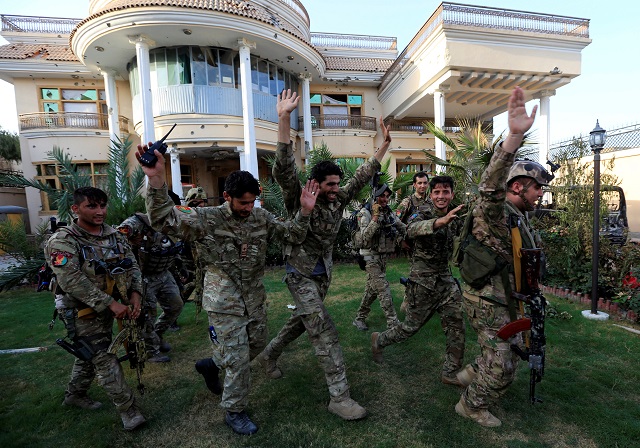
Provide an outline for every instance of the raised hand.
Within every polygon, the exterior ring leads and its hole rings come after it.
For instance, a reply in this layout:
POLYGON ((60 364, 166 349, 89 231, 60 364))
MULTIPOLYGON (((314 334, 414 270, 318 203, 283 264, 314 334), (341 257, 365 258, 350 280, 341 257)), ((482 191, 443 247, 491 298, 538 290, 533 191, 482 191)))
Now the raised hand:
POLYGON ((445 226, 449 224, 453 220, 458 218, 457 214, 464 206, 464 204, 462 204, 457 207, 453 209, 446 215, 442 217, 438 218, 434 224, 434 228, 437 228, 445 226))
POLYGON ((289 114, 298 107, 299 98, 296 92, 292 92, 291 89, 281 91, 283 92, 277 96, 277 103, 276 108, 279 117, 283 114, 289 114))
POLYGON ((378 161, 381 161, 390 145, 392 140, 390 135, 390 131, 389 127, 385 126, 382 115, 379 120, 380 127, 384 140, 382 144, 376 151, 374 155, 378 161))
MULTIPOLYGON (((154 153, 158 159, 156 163, 153 167, 150 167, 140 164, 143 171, 149 178, 149 185, 154 188, 160 188, 165 184, 166 180, 164 155, 156 150, 154 153)), ((138 145, 135 155, 138 162, 140 162, 140 158, 153 143, 149 141, 148 145, 138 145)))
POLYGON ((310 214, 315 206, 319 187, 319 183, 315 180, 308 180, 305 186, 302 190, 300 201, 303 215, 306 216, 310 214))
POLYGON ((527 114, 525 106, 525 96, 523 91, 520 87, 516 86, 512 92, 508 102, 508 122, 510 134, 525 134, 530 129, 534 122, 538 105, 534 105, 531 115, 527 114))

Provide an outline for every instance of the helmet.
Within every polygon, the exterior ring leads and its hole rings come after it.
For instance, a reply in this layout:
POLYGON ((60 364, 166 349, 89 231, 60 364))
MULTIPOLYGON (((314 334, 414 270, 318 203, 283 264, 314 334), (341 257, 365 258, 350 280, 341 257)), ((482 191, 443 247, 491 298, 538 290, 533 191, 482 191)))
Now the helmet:
POLYGON ((383 194, 384 194, 387 190, 391 196, 393 193, 389 186, 386 184, 380 184, 382 185, 378 185, 374 192, 374 199, 377 198, 383 194))
POLYGON ((137 236, 145 230, 145 227, 150 228, 149 220, 148 220, 147 216, 141 213, 136 213, 135 215, 131 216, 123 221, 117 228, 118 231, 123 234, 128 238, 132 238, 137 236))
POLYGON ((207 196, 205 191, 204 191, 203 187, 194 187, 189 190, 185 198, 185 202, 188 204, 192 201, 197 200, 202 200, 206 201, 207 200, 207 196))
POLYGON ((553 180, 555 176, 547 171, 542 165, 534 161, 528 160, 522 160, 514 162, 508 174, 507 183, 508 184, 514 179, 518 177, 528 177, 534 179, 540 186, 546 186, 553 180))

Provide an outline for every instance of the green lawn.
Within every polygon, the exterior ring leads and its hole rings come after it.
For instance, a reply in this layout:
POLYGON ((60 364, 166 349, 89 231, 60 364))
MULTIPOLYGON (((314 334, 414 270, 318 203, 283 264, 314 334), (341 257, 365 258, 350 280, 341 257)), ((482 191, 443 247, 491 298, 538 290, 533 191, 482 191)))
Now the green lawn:
MULTIPOLYGON (((611 325, 616 322, 596 322, 582 319, 578 306, 552 296, 548 297, 557 309, 571 313, 572 320, 547 319, 547 368, 537 393, 545 401, 532 407, 528 402, 528 367, 522 362, 517 380, 493 412, 504 421, 501 428, 486 429, 460 417, 453 411, 461 390, 440 383, 439 374, 444 352, 444 339, 437 316, 411 340, 385 349, 385 364, 379 367, 370 358, 369 333, 359 332, 351 324, 364 288, 364 273, 354 265, 338 265, 326 303, 339 329, 353 397, 370 412, 364 421, 346 422, 327 412, 328 394, 323 376, 306 336, 293 343, 279 361, 285 377, 270 381, 256 364, 253 368, 253 384, 248 411, 261 430, 252 437, 235 436, 224 424, 217 398, 210 393, 193 367, 196 360, 209 354, 206 319, 195 320, 194 304, 188 303, 180 320, 182 331, 168 334, 167 339, 173 346, 171 364, 147 364, 143 379, 148 391, 140 401, 149 424, 134 433, 123 433, 118 415, 99 385, 92 385, 91 396, 105 404, 99 411, 86 411, 60 406, 73 358, 54 344, 65 332, 60 321, 51 333, 47 328, 54 305, 51 295, 26 289, 0 294, 0 349, 51 346, 46 352, 0 355, 0 377, 3 393, 0 399, 0 447, 10 447, 414 447, 640 447, 640 337, 611 325)), ((269 331, 274 336, 290 313, 286 305, 293 302, 282 280, 283 268, 269 270, 265 279, 269 298, 269 331)), ((407 261, 402 259, 391 262, 388 271, 397 308, 402 300, 402 287, 397 280, 408 271, 407 261)), ((385 317, 376 302, 367 324, 373 331, 385 328, 385 317)), ((466 357, 470 361, 477 353, 475 335, 469 328, 466 357)), ((135 386, 135 372, 125 368, 130 384, 135 386)))

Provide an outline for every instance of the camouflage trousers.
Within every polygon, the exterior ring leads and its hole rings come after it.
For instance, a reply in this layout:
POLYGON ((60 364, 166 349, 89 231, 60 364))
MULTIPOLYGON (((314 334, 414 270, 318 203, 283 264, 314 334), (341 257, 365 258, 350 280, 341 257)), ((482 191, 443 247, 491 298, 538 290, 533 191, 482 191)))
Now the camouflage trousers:
POLYGON ((389 283, 386 277, 386 272, 387 256, 383 255, 377 255, 373 256, 365 256, 366 264, 366 283, 364 295, 356 315, 357 320, 365 321, 371 311, 371 306, 377 297, 381 307, 385 315, 387 323, 387 327, 390 328, 397 324, 398 320, 394 306, 389 283))
POLYGON ((296 310, 276 336, 270 342, 265 350, 265 355, 274 360, 281 355, 286 345, 294 341, 306 331, 323 370, 331 398, 349 398, 349 387, 346 375, 342 350, 338 338, 338 331, 323 302, 330 283, 326 275, 308 278, 295 273, 288 273, 286 277, 286 283, 296 305, 296 310))
POLYGON ((408 303, 405 320, 398 325, 380 334, 377 343, 382 347, 401 342, 416 334, 431 318, 436 312, 440 315, 441 325, 446 337, 446 348, 445 359, 442 369, 442 375, 451 377, 462 367, 465 344, 465 328, 462 309, 462 298, 459 287, 451 275, 447 273, 429 273, 422 281, 429 284, 429 288, 411 281, 407 286, 406 291, 408 303))
POLYGON ((497 336, 497 332, 505 325, 511 321, 507 307, 482 300, 478 297, 465 294, 464 303, 465 311, 471 324, 478 336, 481 353, 476 359, 477 367, 477 375, 474 381, 467 387, 462 396, 469 408, 474 409, 485 409, 494 404, 504 395, 515 378, 519 358, 510 348, 510 344, 520 344, 522 340, 521 334, 517 334, 508 341, 504 341, 497 336))
POLYGON ((213 360, 218 367, 225 370, 224 387, 221 399, 221 407, 230 412, 240 412, 246 408, 250 389, 250 363, 264 348, 268 338, 266 312, 264 307, 260 307, 250 316, 239 316, 208 311, 209 326, 214 327, 217 337, 217 341, 212 339, 213 360))
POLYGON ((167 270, 159 274, 144 276, 145 288, 144 307, 145 319, 142 333, 147 347, 147 351, 152 352, 156 352, 159 350, 162 336, 180 314, 184 305, 181 296, 179 288, 172 274, 167 270), (162 312, 160 316, 156 318, 158 305, 160 305, 162 312))
POLYGON ((76 358, 72 370, 65 396, 75 395, 80 396, 86 395, 95 377, 99 385, 103 387, 108 396, 120 412, 125 411, 133 404, 134 400, 133 392, 126 382, 123 370, 116 355, 108 353, 107 349, 112 340, 113 317, 111 311, 108 309, 100 313, 97 313, 97 317, 89 319, 75 319, 75 328, 77 336, 89 339, 92 346, 97 352, 90 361, 84 361, 76 358))

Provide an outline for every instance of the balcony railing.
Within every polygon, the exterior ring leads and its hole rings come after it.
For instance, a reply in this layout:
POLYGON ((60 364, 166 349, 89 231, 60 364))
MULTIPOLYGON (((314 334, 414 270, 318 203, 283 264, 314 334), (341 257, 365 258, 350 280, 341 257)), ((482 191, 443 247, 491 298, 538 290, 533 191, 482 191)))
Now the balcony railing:
MULTIPOLYGON (((108 115, 104 114, 90 113, 64 112, 56 113, 41 113, 20 114, 19 123, 20 131, 46 129, 69 128, 93 129, 108 130, 108 115)), ((129 121, 126 117, 120 116, 119 121, 120 129, 121 133, 129 133, 129 121)))
MULTIPOLYGON (((372 131, 376 131, 376 117, 345 115, 314 115, 311 117, 312 129, 356 129, 372 131)), ((299 117, 299 129, 303 129, 303 117, 299 117)))
POLYGON ((286 5, 298 14, 303 18, 308 28, 310 25, 310 21, 308 13, 303 5, 300 1, 296 0, 277 0, 281 3, 283 3, 286 5))
POLYGON ((27 16, 5 15, 0 15, 3 32, 19 32, 32 33, 55 34, 62 35, 69 34, 80 21, 80 19, 60 18, 37 17, 27 16))
POLYGON ((395 50, 397 47, 397 39, 394 37, 342 34, 330 33, 311 33, 311 42, 315 47, 322 48, 349 48, 379 50, 395 50))
POLYGON ((585 38, 589 38, 589 19, 544 14, 497 8, 471 6, 462 4, 443 2, 416 35, 403 51, 383 77, 379 90, 383 90, 439 25, 460 25, 487 29, 508 30, 546 34, 561 35, 585 38))

